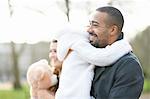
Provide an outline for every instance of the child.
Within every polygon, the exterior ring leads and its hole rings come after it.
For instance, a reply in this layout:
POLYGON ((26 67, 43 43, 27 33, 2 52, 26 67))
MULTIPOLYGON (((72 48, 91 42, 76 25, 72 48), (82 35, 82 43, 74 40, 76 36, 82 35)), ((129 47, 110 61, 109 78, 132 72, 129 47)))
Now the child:
POLYGON ((58 60, 57 55, 57 40, 53 39, 50 43, 50 46, 49 50, 50 48, 49 53, 50 64, 54 72, 54 74, 55 74, 59 77, 61 70, 61 68, 62 62, 58 60))
POLYGON ((62 62, 59 61, 57 57, 57 40, 53 39, 50 43, 49 49, 49 53, 50 65, 52 69, 53 73, 53 74, 57 75, 58 81, 58 83, 54 86, 50 88, 51 92, 54 92, 54 95, 57 89, 58 89, 59 79, 60 74, 62 66, 62 62))

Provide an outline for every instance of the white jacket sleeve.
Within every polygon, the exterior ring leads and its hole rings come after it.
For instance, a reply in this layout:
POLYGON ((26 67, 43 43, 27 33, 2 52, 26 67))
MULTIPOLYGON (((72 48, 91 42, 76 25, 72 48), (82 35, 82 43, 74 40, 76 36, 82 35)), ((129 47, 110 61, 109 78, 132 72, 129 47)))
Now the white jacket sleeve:
POLYGON ((70 28, 66 27, 68 28, 65 28, 58 34, 57 39, 58 40, 57 47, 57 56, 60 61, 63 61, 67 55, 69 50, 70 49, 72 48, 70 47, 78 41, 83 40, 87 42, 88 42, 88 33, 83 31, 84 30, 79 30, 70 28))
POLYGON ((122 39, 122 40, 117 41, 110 46, 108 46, 105 48, 97 48, 93 47, 90 43, 83 40, 77 41, 77 42, 73 44, 71 48, 75 51, 77 51, 77 52, 80 56, 80 57, 89 63, 93 64, 97 66, 108 66, 112 64, 118 60, 120 58, 132 50, 131 46, 130 45, 127 40, 122 39))

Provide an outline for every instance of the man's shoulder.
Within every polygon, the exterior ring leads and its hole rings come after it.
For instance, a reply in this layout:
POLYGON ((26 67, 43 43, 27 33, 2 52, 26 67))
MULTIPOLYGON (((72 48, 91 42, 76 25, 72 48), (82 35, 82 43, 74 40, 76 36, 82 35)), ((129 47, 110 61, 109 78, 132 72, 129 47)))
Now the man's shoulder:
POLYGON ((142 68, 140 63, 138 59, 134 53, 132 52, 131 52, 127 54, 121 58, 119 58, 121 59, 117 61, 113 66, 113 67, 117 69, 118 72, 118 70, 124 72, 128 72, 132 71, 133 72, 138 71, 142 71, 142 68))
POLYGON ((111 71, 118 69, 116 70, 120 69, 118 70, 127 68, 133 69, 137 68, 141 69, 141 65, 138 59, 134 53, 132 52, 130 52, 128 53, 127 54, 123 56, 113 64, 109 66, 103 67, 96 66, 95 68, 97 68, 94 70, 100 71, 98 70, 103 70, 104 68, 104 70, 108 69, 109 70, 113 70, 111 71), (132 68, 131 67, 132 65, 132 68))
POLYGON ((129 52, 129 53, 120 58, 116 63, 122 63, 120 64, 125 63, 135 62, 139 63, 139 61, 135 54, 133 52, 129 52))

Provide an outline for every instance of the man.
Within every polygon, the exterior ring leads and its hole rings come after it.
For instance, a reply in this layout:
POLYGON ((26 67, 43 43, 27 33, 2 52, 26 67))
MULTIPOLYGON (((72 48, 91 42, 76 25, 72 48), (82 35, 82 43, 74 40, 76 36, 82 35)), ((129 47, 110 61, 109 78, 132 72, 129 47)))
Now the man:
MULTIPOLYGON (((140 96, 143 88, 144 79, 143 74, 140 63, 139 62, 135 55, 131 52, 129 52, 129 53, 120 58, 118 61, 111 65, 106 67, 100 67, 96 66, 94 72, 94 76, 92 84, 91 95, 96 99, 139 99, 140 96)), ((124 21, 123 16, 119 10, 115 8, 110 6, 105 6, 107 7, 103 7, 96 9, 96 10, 92 15, 91 19, 90 20, 90 24, 88 28, 87 27, 87 31, 90 35, 89 39, 91 44, 96 47, 99 48, 104 48, 108 45, 110 45, 119 40, 123 38, 122 27, 123 29, 124 21)))

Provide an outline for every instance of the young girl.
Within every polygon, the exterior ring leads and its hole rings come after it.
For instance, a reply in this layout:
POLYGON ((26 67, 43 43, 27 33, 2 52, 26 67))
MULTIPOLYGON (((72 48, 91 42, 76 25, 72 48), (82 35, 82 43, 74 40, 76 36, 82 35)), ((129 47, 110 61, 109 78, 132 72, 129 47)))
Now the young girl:
POLYGON ((57 88, 58 90, 59 78, 62 66, 62 62, 58 60, 57 55, 57 40, 53 39, 50 43, 49 49, 49 53, 50 65, 52 69, 53 73, 53 74, 57 75, 58 81, 58 83, 56 85, 51 87, 50 89, 53 93, 54 92, 55 95, 57 88))

